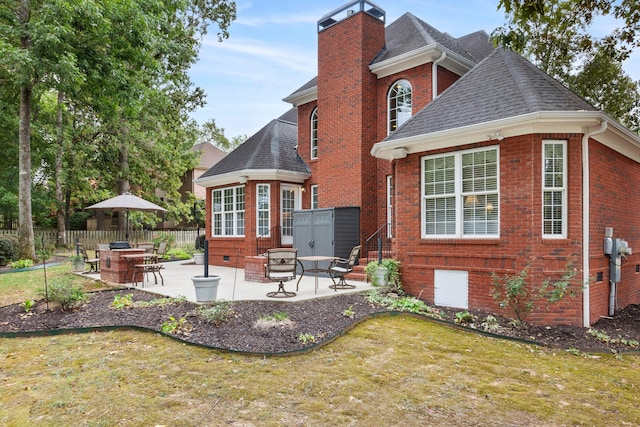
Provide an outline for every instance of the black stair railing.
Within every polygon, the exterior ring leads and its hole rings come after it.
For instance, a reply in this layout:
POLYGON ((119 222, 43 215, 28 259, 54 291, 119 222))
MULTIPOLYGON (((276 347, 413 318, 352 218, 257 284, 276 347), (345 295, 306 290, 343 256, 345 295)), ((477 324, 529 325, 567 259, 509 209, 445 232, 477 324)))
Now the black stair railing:
POLYGON ((256 238, 256 255, 261 255, 266 253, 268 249, 277 248, 281 246, 280 241, 280 226, 278 225, 271 228, 267 233, 256 238))
POLYGON ((377 261, 381 262, 383 258, 391 253, 391 241, 389 234, 390 224, 389 223, 383 225, 365 241, 365 253, 367 264, 373 260, 372 254, 375 254, 377 261))

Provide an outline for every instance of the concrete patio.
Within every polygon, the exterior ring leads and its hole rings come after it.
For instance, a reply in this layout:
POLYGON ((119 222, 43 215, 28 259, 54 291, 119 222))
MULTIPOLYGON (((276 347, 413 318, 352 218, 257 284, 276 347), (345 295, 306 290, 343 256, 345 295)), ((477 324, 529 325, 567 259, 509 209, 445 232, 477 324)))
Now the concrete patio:
MULTIPOLYGON (((277 282, 263 283, 244 281, 244 270, 230 267, 209 266, 209 276, 216 275, 221 276, 217 292, 217 300, 227 300, 231 301, 248 300, 295 301, 334 296, 344 293, 352 293, 361 292, 373 289, 372 284, 360 281, 348 280, 347 282, 356 286, 356 289, 333 290, 328 287, 334 283, 328 276, 319 275, 317 295, 314 291, 315 285, 315 276, 311 273, 305 274, 300 281, 298 291, 296 291, 296 283, 299 277, 294 280, 285 283, 285 290, 297 292, 296 296, 288 298, 271 298, 266 296, 267 292, 274 291, 279 287, 277 282)), ((153 275, 149 274, 143 285, 139 281, 136 287, 131 283, 122 285, 143 290, 160 295, 172 297, 185 296, 189 301, 196 302, 196 294, 191 277, 204 275, 204 265, 195 265, 191 259, 186 261, 176 261, 163 263, 162 275, 164 279, 164 286, 154 283, 153 275)), ((100 279, 100 273, 82 273, 86 276, 100 279)))

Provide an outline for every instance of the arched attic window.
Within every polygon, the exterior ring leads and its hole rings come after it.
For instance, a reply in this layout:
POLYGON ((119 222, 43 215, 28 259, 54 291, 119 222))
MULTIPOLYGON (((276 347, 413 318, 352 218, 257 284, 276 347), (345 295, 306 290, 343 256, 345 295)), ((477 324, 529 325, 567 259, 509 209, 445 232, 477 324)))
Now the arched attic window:
POLYGON ((404 79, 395 82, 391 87, 388 94, 388 133, 393 132, 412 116, 412 90, 410 82, 404 79))
POLYGON ((317 108, 314 109, 311 115, 311 129, 310 152, 310 157, 315 160, 318 156, 318 117, 317 108))

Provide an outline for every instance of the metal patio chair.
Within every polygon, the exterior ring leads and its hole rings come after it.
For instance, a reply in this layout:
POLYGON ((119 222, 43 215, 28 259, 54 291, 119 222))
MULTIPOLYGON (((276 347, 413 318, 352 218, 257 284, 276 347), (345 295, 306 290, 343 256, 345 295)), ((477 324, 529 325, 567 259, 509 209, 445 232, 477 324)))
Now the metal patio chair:
POLYGON ((297 293, 284 290, 284 282, 292 280, 296 278, 297 256, 297 249, 289 248, 276 248, 267 250, 267 263, 265 266, 265 276, 271 280, 279 283, 277 291, 267 293, 267 297, 282 298, 293 297, 297 293))
POLYGON ((335 290, 342 289, 352 289, 356 287, 355 285, 349 284, 345 281, 345 276, 352 271, 359 257, 361 249, 361 245, 353 247, 348 259, 340 258, 333 260, 330 264, 328 270, 331 278, 334 284, 329 287, 335 290), (339 278, 339 280, 336 284, 335 278, 339 278))
POLYGON ((85 264, 89 264, 90 268, 89 272, 99 272, 99 268, 100 260, 99 258, 89 258, 89 257, 86 250, 82 244, 78 244, 78 249, 82 256, 85 264))

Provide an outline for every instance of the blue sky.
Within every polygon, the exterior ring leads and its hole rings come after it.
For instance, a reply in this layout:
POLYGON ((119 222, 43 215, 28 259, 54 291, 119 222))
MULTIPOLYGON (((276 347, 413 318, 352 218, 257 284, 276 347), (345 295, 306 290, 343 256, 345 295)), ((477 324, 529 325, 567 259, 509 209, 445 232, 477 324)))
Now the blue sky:
MULTIPOLYGON (((225 135, 229 138, 243 134, 251 136, 270 121, 288 110, 291 106, 282 100, 317 74, 317 21, 324 15, 346 4, 348 0, 237 0, 237 18, 230 27, 230 37, 221 43, 217 41, 216 28, 211 28, 211 32, 204 41, 200 54, 200 60, 192 68, 190 74, 194 84, 204 89, 207 96, 207 105, 190 115, 201 124, 210 119, 215 119, 217 125, 225 129, 225 135)), ((385 10, 387 25, 408 11, 441 31, 459 37, 482 29, 489 34, 497 27, 504 23, 504 15, 496 9, 499 0, 372 0, 375 4, 385 10)), ((636 80, 640 80, 640 54, 636 53, 625 65, 626 72, 636 80)), ((601 20, 597 25, 604 30, 616 24, 610 20, 601 20)))

